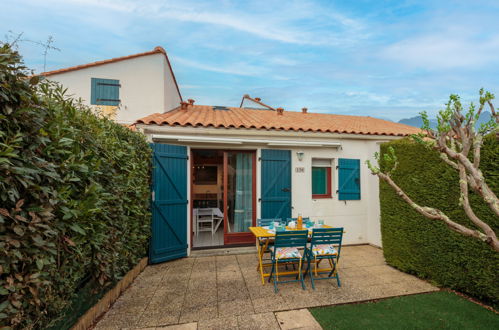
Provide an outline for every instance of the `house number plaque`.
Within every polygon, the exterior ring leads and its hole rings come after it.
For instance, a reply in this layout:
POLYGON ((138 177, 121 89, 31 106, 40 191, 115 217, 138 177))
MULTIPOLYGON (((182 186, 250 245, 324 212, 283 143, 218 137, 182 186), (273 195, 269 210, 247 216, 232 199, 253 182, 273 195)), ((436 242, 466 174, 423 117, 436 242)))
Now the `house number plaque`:
POLYGON ((305 168, 303 167, 296 167, 295 170, 296 173, 303 173, 305 172, 305 168))

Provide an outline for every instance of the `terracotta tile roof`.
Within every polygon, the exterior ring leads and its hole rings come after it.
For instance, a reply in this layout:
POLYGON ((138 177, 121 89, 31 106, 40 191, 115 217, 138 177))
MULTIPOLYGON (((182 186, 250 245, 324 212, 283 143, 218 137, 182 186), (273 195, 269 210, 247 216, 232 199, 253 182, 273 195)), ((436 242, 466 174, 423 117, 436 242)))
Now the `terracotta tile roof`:
POLYGON ((190 105, 184 111, 180 107, 165 113, 156 113, 140 119, 135 124, 203 127, 259 129, 294 131, 322 132, 356 134, 402 136, 420 132, 418 128, 371 117, 313 113, 307 113, 286 111, 280 116, 277 111, 267 110, 259 110, 229 107, 225 110, 216 110, 217 107, 198 105, 190 105))
POLYGON ((40 73, 39 75, 47 77, 52 75, 64 73, 72 71, 79 70, 91 67, 107 64, 122 61, 139 57, 151 55, 156 54, 164 54, 170 71, 172 75, 176 88, 181 99, 182 99, 179 88, 168 57, 165 49, 160 46, 156 46, 152 51, 145 52, 104 60, 89 63, 61 69, 40 73))

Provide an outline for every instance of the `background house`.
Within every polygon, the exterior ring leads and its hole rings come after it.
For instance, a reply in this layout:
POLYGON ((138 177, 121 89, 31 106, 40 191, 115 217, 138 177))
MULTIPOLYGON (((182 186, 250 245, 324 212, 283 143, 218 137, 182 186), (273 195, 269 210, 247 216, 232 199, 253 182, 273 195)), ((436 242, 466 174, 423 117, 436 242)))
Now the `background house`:
POLYGON ((119 123, 126 124, 132 124, 139 118, 151 113, 160 112, 166 112, 178 106, 182 99, 178 86, 165 50, 161 47, 156 47, 152 51, 121 57, 91 63, 43 73, 41 75, 51 80, 59 82, 74 96, 82 98, 84 102, 114 119, 119 123))

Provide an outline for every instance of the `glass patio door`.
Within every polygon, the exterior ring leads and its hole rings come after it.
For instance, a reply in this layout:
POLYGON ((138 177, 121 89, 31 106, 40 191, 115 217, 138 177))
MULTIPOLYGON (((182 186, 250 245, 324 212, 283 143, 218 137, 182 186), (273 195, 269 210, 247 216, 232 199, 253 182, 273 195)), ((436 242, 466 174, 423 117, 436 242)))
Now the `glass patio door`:
POLYGON ((256 211, 255 196, 256 183, 255 178, 255 153, 246 151, 228 151, 224 153, 224 244, 235 244, 250 243, 254 242, 254 237, 249 231, 248 227, 253 226, 255 222, 256 211))

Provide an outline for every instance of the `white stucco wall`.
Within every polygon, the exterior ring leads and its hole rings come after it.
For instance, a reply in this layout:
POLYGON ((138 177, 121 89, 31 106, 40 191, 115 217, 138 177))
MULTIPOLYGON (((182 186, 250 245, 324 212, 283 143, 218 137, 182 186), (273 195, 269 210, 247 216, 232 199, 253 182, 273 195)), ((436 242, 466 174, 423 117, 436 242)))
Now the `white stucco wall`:
POLYGON ((164 54, 157 53, 105 64, 48 76, 50 80, 57 81, 67 88, 69 93, 81 98, 90 106, 91 94, 91 78, 115 79, 119 80, 121 85, 119 93, 121 104, 117 112, 116 121, 123 124, 132 124, 138 119, 154 113, 163 113, 180 105, 180 98, 175 83, 164 54))
MULTIPOLYGON (((219 129, 187 128, 173 128, 162 126, 153 132, 149 132, 149 138, 152 142, 152 133, 179 135, 183 132, 194 135, 215 137, 250 138, 260 138, 272 140, 293 138, 302 141, 310 141, 318 139, 341 143, 341 148, 327 147, 275 147, 246 143, 241 145, 227 144, 215 144, 188 142, 156 141, 163 143, 188 145, 192 148, 243 150, 255 150, 257 159, 261 156, 261 149, 274 149, 291 150, 292 158, 292 214, 294 218, 300 213, 305 217, 309 217, 313 220, 324 220, 327 225, 345 228, 344 244, 372 244, 381 247, 379 192, 379 179, 375 176, 371 175, 365 163, 367 159, 373 160, 374 152, 379 151, 380 141, 385 141, 393 138, 379 137, 368 137, 356 136, 348 139, 348 135, 294 133, 276 133, 272 135, 268 132, 252 132, 248 130, 245 135, 236 135, 234 130, 219 129), (339 158, 345 158, 360 159, 361 167, 361 200, 339 201, 336 191, 338 187, 338 171, 336 167, 339 158), (332 159, 332 198, 324 199, 312 199, 311 168, 313 158, 332 159), (297 151, 304 151, 303 161, 299 161, 297 157, 297 151), (295 167, 304 167, 305 171, 301 174, 295 171, 295 167)), ((261 163, 257 161, 256 175, 257 201, 261 196, 261 163)), ((261 204, 257 202, 257 219, 261 214, 261 204)), ((146 127, 139 125, 139 129, 146 127)))
POLYGON ((292 154, 292 215, 297 218, 298 214, 316 221, 322 219, 325 223, 334 227, 344 227, 345 232, 344 239, 344 244, 355 244, 370 243, 380 246, 379 227, 379 207, 375 208, 379 203, 379 197, 377 193, 378 179, 370 174, 365 164, 365 160, 371 157, 371 152, 376 146, 376 141, 350 140, 343 139, 341 148, 291 148, 292 154), (342 201, 338 200, 338 171, 336 167, 340 158, 360 159, 360 172, 361 200, 342 201), (312 198, 311 170, 313 158, 332 159, 331 177, 332 181, 332 198, 326 198, 316 199, 312 198), (297 157, 297 151, 304 151, 303 161, 299 161, 297 157), (304 167, 304 173, 295 172, 296 167, 304 167))

